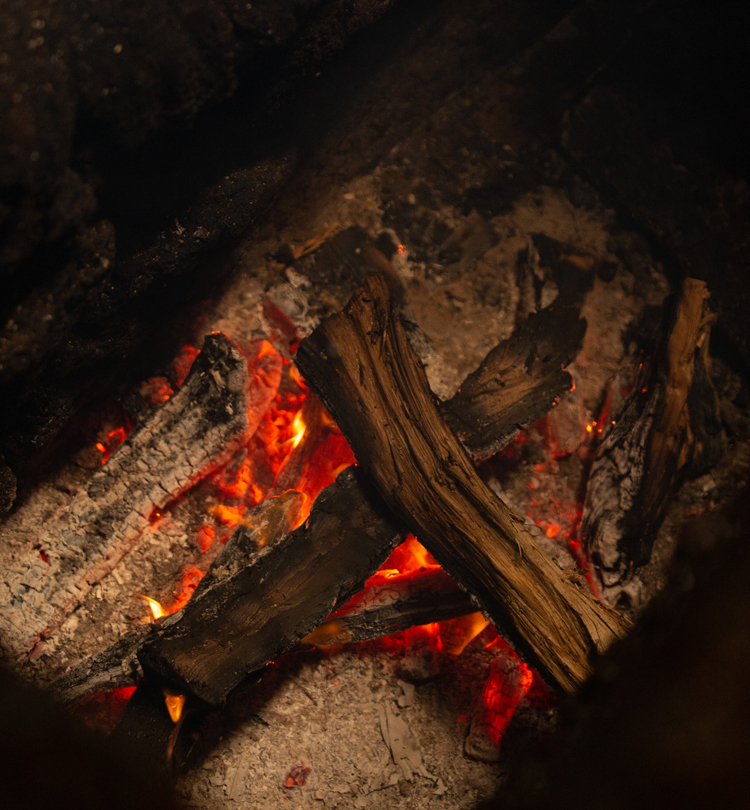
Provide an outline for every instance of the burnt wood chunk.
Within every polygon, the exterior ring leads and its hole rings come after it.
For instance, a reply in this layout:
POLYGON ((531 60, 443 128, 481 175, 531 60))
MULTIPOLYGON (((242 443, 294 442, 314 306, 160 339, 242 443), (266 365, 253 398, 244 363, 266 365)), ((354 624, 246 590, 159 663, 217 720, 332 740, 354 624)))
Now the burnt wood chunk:
POLYGON ((468 376, 454 397, 445 403, 443 409, 446 424, 471 452, 475 459, 487 458, 500 450, 516 436, 520 429, 545 415, 556 400, 572 388, 573 380, 565 368, 575 357, 582 343, 587 323, 580 318, 578 309, 555 303, 531 317, 507 339, 491 350, 478 369, 468 376))
POLYGON ((587 590, 572 583, 536 545, 520 520, 482 482, 462 445, 444 423, 422 368, 392 307, 387 282, 380 276, 369 278, 342 312, 325 321, 301 345, 296 359, 301 372, 326 405, 349 440, 362 470, 368 474, 386 503, 460 584, 475 595, 488 615, 525 658, 557 688, 571 693, 590 675, 590 658, 626 632, 627 624, 616 612, 597 602, 587 590))
POLYGON ((469 596, 440 567, 421 570, 390 577, 374 578, 379 581, 369 582, 367 587, 302 640, 300 647, 324 647, 333 645, 381 638, 412 627, 450 619, 476 612, 476 607, 469 596))
POLYGON ((213 467, 227 459, 248 432, 247 365, 242 353, 222 334, 209 335, 185 382, 174 395, 157 410, 144 425, 135 430, 75 498, 63 514, 54 515, 32 548, 8 545, 0 578, 0 636, 11 658, 23 657, 44 637, 56 629, 81 602, 93 586, 114 568, 149 526, 153 514, 190 487, 213 467))
POLYGON ((651 364, 646 368, 620 414, 615 417, 600 444, 591 470, 581 524, 581 534, 589 549, 605 593, 611 588, 613 599, 620 592, 616 589, 633 577, 634 572, 649 561, 657 533, 673 495, 688 476, 699 474, 718 461, 723 452, 724 439, 718 414, 718 400, 710 378, 709 336, 715 317, 708 305, 709 293, 704 282, 694 279, 684 279, 669 337, 651 364))
MULTIPOLYGON (((266 665, 275 655, 291 648, 339 603, 347 600, 382 563, 401 537, 383 505, 378 508, 378 497, 357 498, 361 487, 356 470, 350 468, 319 496, 308 521, 290 534, 283 520, 262 520, 268 509, 275 509, 273 500, 254 514, 257 521, 241 530, 249 546, 257 545, 244 561, 230 563, 237 568, 227 576, 215 574, 216 585, 207 584, 183 610, 154 630, 153 636, 138 655, 142 663, 212 705, 219 706, 244 676, 266 665)), ((220 554, 214 567, 225 565, 220 554)))

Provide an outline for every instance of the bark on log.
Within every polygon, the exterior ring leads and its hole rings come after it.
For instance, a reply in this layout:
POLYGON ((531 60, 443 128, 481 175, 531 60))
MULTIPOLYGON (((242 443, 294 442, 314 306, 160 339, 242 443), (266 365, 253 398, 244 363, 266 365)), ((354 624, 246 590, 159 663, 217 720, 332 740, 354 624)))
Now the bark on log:
POLYGON ((393 313, 387 283, 380 277, 372 277, 355 295, 343 312, 329 319, 301 344, 297 357, 298 366, 348 438, 362 469, 369 473, 384 500, 454 578, 475 595, 494 622, 523 655, 555 687, 571 693, 590 675, 590 657, 626 633, 627 624, 617 613, 597 602, 588 592, 570 582, 522 528, 523 523, 483 484, 461 444, 444 424, 420 363, 409 345, 403 327, 393 313))
POLYGON ((615 416, 598 449, 589 478, 581 525, 581 535, 589 550, 605 595, 615 601, 622 586, 650 559, 656 535, 673 495, 688 476, 700 474, 719 460, 723 452, 724 440, 718 413, 718 401, 710 379, 709 336, 715 316, 708 307, 709 294, 704 282, 687 278, 683 283, 669 338, 656 360, 638 382, 622 413, 615 416))
POLYGON ((476 460, 487 458, 497 452, 515 437, 521 428, 544 416, 557 398, 572 387, 572 377, 564 369, 574 358, 583 340, 586 324, 575 308, 555 302, 544 310, 529 317, 524 326, 492 350, 478 369, 467 377, 454 397, 444 404, 445 423, 470 451, 476 460), (497 430, 500 425, 505 427, 504 431, 497 430))
MULTIPOLYGON (((0 634, 6 653, 14 660, 30 652, 40 639, 51 632, 78 606, 94 584, 111 571, 148 527, 151 516, 229 456, 248 431, 247 364, 239 350, 222 334, 209 335, 183 386, 124 442, 63 513, 53 517, 33 548, 10 549, 0 585, 0 634)), ((262 391, 252 393, 263 399, 262 391)))

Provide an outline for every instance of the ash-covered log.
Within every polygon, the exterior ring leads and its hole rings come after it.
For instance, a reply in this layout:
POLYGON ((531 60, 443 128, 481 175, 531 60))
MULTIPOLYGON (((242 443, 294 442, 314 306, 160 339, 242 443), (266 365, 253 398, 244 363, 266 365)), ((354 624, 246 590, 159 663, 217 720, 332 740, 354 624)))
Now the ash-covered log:
POLYGON ((370 278, 352 299, 343 312, 325 321, 300 347, 296 361, 307 380, 326 405, 352 445, 360 467, 370 475, 384 501, 456 580, 476 596, 495 624, 553 686, 572 693, 590 675, 590 659, 626 633, 628 623, 613 610, 597 602, 589 592, 571 582, 536 545, 520 520, 482 483, 465 450, 442 419, 423 370, 392 307, 387 281, 378 276, 370 278))
MULTIPOLYGON (((79 605, 94 584, 107 575, 148 529, 155 514, 229 456, 251 428, 249 415, 264 411, 268 403, 248 401, 247 362, 240 352, 223 334, 208 336, 183 386, 140 427, 123 444, 73 500, 66 512, 53 516, 33 545, 24 537, 11 539, 3 555, 4 570, 0 583, 0 628, 5 651, 11 659, 24 658, 79 605)), ((251 398, 265 398, 265 392, 250 388, 251 398)))

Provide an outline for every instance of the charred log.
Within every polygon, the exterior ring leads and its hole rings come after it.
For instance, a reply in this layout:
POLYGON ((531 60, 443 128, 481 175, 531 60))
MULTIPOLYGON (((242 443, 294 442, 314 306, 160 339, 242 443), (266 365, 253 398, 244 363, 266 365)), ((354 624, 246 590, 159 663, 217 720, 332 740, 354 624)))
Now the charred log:
POLYGON ((724 440, 718 413, 718 400, 709 376, 709 334, 715 318, 708 305, 709 294, 704 282, 686 278, 676 309, 671 333, 652 366, 641 377, 622 411, 608 427, 593 464, 588 485, 581 526, 581 534, 589 549, 605 592, 613 587, 612 598, 636 571, 649 561, 657 533, 673 495, 690 474, 699 474, 717 462, 723 452, 724 440))
POLYGON ((53 631, 82 600, 94 584, 111 571, 149 527, 152 516, 228 456, 248 431, 247 364, 240 351, 221 334, 209 336, 185 383, 143 426, 136 430, 76 497, 64 514, 54 516, 30 548, 25 538, 18 538, 6 552, 0 612, 3 642, 11 658, 27 655, 41 638, 53 631))
MULTIPOLYGON (((212 599, 225 610, 230 602, 240 611, 238 600, 243 600, 249 616, 255 609, 266 615, 263 599, 275 589, 285 593, 286 603, 304 602, 305 610, 291 610, 275 620, 279 638, 263 635, 258 627, 239 654, 230 656, 225 674, 222 662, 204 663, 220 670, 219 687, 195 686, 211 702, 217 702, 247 674, 296 644, 330 614, 334 595, 341 604, 370 576, 404 533, 378 514, 382 507, 350 472, 324 493, 323 507, 317 503, 305 527, 286 537, 276 536, 278 547, 273 548, 266 531, 263 554, 258 554, 257 514, 253 526, 242 528, 231 539, 183 612, 163 622, 155 634, 154 651, 144 649, 144 660, 192 690, 192 674, 188 674, 177 646, 168 639, 210 632, 204 612, 216 613, 212 599), (336 555, 339 543, 335 533, 356 538, 348 553, 363 552, 353 565, 350 592, 338 591, 328 576, 336 577, 339 569, 334 557, 330 575, 321 562, 321 574, 313 580, 302 578, 292 590, 288 581, 281 589, 282 578, 293 576, 289 569, 303 569, 313 548, 336 555), (372 545, 359 546, 358 533, 370 525, 372 545), (260 591, 243 590, 249 580, 264 583, 260 591), (329 513, 338 515, 338 523, 325 516, 329 513), (322 594, 316 603, 311 602, 318 590, 322 594), (377 526, 380 533, 378 540, 372 533, 377 526)), ((575 357, 585 325, 574 308, 549 308, 530 318, 512 337, 497 346, 462 386, 463 396, 453 398, 442 407, 447 416, 462 427, 468 447, 481 457, 513 436, 519 427, 534 420, 571 387, 571 376, 560 367, 575 357), (506 407, 498 409, 492 399, 501 397, 506 407), (553 334, 557 335, 555 350, 549 349, 553 334), (476 420, 480 430, 472 430, 471 416, 476 420)), ((419 596, 390 607, 381 604, 375 612, 347 616, 337 627, 350 640, 362 640, 391 628, 390 633, 418 622, 435 621, 475 610, 468 598, 454 588, 440 607, 419 596)), ((112 686, 136 682, 127 676, 140 670, 134 659, 144 639, 138 634, 126 645, 128 664, 123 668, 114 647, 74 667, 55 686, 68 700, 105 686, 109 672, 112 686)), ((308 418, 312 427, 322 424, 322 410, 316 399, 308 418)), ((286 463, 297 475, 304 464, 304 449, 286 463)), ((447 586, 444 582, 437 590, 442 594, 447 586)), ((323 638, 333 626, 322 629, 323 638)))
POLYGON ((342 313, 329 319, 299 346, 298 366, 331 412, 352 445, 361 467, 370 475, 386 503, 457 580, 477 597, 487 613, 518 649, 556 688, 573 692, 590 674, 590 658, 626 632, 627 622, 570 581, 536 546, 518 518, 484 486, 460 443, 442 420, 422 369, 391 306, 387 282, 375 276, 364 285, 342 313))

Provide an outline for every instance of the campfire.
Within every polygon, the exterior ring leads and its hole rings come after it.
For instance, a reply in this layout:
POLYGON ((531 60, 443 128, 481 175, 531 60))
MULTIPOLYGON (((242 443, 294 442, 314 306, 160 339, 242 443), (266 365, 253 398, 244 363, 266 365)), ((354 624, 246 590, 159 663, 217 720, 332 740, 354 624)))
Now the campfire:
MULTIPOLYGON (((642 4, 609 15, 599 3, 583 4, 559 20, 552 11, 511 12, 483 1, 470 22, 460 4, 448 2, 431 12, 398 10, 382 30, 413 14, 422 21, 353 94, 343 78, 316 92, 310 75, 288 111, 289 76, 262 90, 272 145, 255 164, 226 168, 182 210, 160 198, 134 214, 113 190, 102 192, 102 220, 52 227, 67 206, 91 220, 96 179, 113 174, 96 144, 82 140, 48 217, 28 215, 6 254, 20 257, 37 236, 52 263, 72 250, 59 279, 14 283, 20 303, 0 332, 0 370, 21 392, 0 441, 0 652, 5 666, 55 697, 69 715, 106 737, 108 750, 136 750, 172 782, 187 807, 202 808, 229 801, 250 806, 423 807, 468 810, 494 793, 507 771, 535 781, 528 751, 551 740, 567 707, 591 707, 610 682, 636 717, 621 659, 653 629, 650 610, 678 602, 667 582, 689 599, 694 577, 676 548, 718 545, 741 524, 729 507, 746 481, 748 422, 745 328, 722 275, 690 234, 731 220, 726 188, 714 220, 631 189, 628 172, 665 170, 652 185, 687 198, 699 181, 639 142, 617 85, 598 86, 602 50, 623 49, 642 4), (352 107, 332 128, 322 110, 340 92, 352 107), (605 171, 592 144, 600 128, 616 143, 605 171), (486 61, 506 46, 503 32, 518 50, 516 61, 486 61), (52 248, 28 224, 49 219, 52 248), (309 144, 285 135, 311 120, 309 144), (151 216, 160 230, 137 232, 151 216)), ((326 6, 290 46, 296 64, 339 14, 326 6)), ((230 153, 267 125, 263 112, 225 135, 230 153)), ((730 627, 732 607, 692 619, 730 627)), ((54 27, 35 17, 34 52, 54 27)), ((128 56, 130 41, 119 35, 110 51, 128 56)), ((668 672, 657 646, 653 666, 668 672)))

